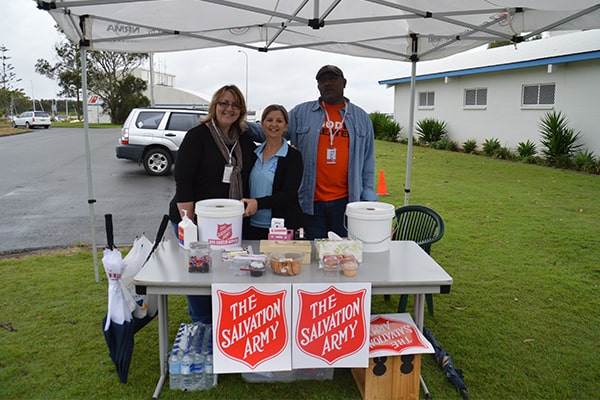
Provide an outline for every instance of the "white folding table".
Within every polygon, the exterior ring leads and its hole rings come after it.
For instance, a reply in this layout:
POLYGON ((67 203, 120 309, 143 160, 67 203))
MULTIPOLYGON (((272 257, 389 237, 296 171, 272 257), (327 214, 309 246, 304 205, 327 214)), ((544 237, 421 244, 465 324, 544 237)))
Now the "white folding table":
MULTIPOLYGON (((141 271, 135 276, 134 281, 138 294, 156 294, 158 301, 158 319, 160 378, 152 398, 157 399, 167 376, 169 344, 167 295, 210 295, 212 283, 246 283, 250 285, 260 283, 325 283, 352 282, 370 282, 372 294, 376 295, 389 294, 415 294, 414 314, 413 318, 420 330, 423 326, 425 294, 434 293, 449 293, 453 281, 451 277, 444 269, 413 241, 391 241, 389 251, 377 253, 363 253, 363 259, 358 273, 353 277, 346 277, 341 274, 326 273, 319 269, 316 261, 309 265, 303 265, 301 273, 295 276, 278 276, 268 269, 262 277, 236 276, 219 257, 213 257, 213 264, 210 273, 188 273, 187 254, 175 240, 165 240, 158 247, 141 271)), ((254 249, 258 250, 258 242, 248 242, 254 249)))

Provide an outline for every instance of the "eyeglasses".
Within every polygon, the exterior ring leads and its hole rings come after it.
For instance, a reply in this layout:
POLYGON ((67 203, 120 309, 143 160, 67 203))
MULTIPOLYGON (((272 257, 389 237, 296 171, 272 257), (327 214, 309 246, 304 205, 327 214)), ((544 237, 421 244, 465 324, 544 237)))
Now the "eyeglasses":
POLYGON ((225 109, 229 108, 231 106, 232 109, 236 111, 240 111, 241 110, 241 106, 239 104, 235 103, 230 103, 226 101, 221 101, 223 102, 218 102, 217 105, 225 109))

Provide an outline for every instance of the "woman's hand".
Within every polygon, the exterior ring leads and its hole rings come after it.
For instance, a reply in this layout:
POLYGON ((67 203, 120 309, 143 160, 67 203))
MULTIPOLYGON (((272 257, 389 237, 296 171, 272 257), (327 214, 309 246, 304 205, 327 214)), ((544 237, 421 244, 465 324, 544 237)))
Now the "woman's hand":
POLYGON ((253 215, 257 212, 258 208, 257 201, 256 199, 250 199, 242 198, 241 200, 245 205, 245 210, 243 215, 244 217, 248 217, 253 215))

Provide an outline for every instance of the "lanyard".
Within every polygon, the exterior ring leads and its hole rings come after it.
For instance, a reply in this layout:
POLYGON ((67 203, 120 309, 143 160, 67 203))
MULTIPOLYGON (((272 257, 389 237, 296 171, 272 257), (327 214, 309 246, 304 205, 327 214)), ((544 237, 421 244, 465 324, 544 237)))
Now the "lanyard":
POLYGON ((326 126, 329 130, 330 134, 329 133, 330 139, 330 148, 333 148, 333 143, 335 135, 338 133, 343 126, 345 119, 347 107, 347 103, 344 99, 344 105, 343 109, 345 110, 343 114, 342 119, 340 126, 340 128, 335 130, 335 132, 332 128, 334 127, 335 123, 331 121, 331 120, 326 107, 325 106, 323 101, 322 103, 322 108, 324 109, 326 116, 326 126))
POLYGON ((213 126, 217 132, 219 138, 225 149, 227 149, 229 161, 228 159, 228 165, 232 165, 232 156, 233 152, 239 141, 239 139, 235 141, 235 142, 231 148, 230 150, 223 138, 223 134, 219 127, 215 124, 214 120, 211 120, 213 126))

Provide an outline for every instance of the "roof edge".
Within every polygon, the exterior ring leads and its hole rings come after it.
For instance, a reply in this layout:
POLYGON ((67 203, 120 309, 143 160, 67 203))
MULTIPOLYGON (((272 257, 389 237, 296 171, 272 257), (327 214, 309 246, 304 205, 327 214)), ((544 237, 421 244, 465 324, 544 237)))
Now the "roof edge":
MULTIPOLYGON (((452 70, 441 72, 416 76, 416 80, 420 81, 440 78, 475 74, 510 70, 533 67, 543 65, 582 61, 600 58, 600 50, 560 56, 547 57, 536 59, 484 66, 464 69, 452 70)), ((396 78, 378 81, 379 85, 391 85, 410 82, 411 78, 409 75, 408 77, 396 78)))

